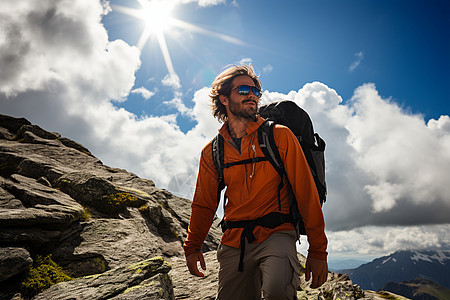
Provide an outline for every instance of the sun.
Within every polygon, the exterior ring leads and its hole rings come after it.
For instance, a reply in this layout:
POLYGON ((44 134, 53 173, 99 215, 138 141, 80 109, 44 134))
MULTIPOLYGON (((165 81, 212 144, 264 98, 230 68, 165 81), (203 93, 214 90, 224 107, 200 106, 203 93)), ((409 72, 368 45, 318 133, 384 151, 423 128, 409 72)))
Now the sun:
POLYGON ((118 5, 112 5, 113 10, 135 17, 143 21, 145 25, 143 30, 136 45, 139 50, 143 51, 144 47, 149 40, 151 36, 155 37, 159 45, 168 73, 168 79, 179 82, 179 78, 175 71, 167 44, 165 39, 165 35, 170 34, 170 30, 173 26, 184 30, 199 33, 221 39, 227 42, 242 46, 247 45, 243 42, 230 36, 210 31, 206 29, 173 17, 172 15, 174 7, 181 1, 169 0, 137 0, 140 6, 139 8, 134 8, 118 5))
POLYGON ((138 16, 145 22, 145 31, 157 33, 157 34, 166 31, 172 26, 173 20, 171 14, 175 4, 171 1, 155 0, 150 1, 142 0, 138 0, 142 8, 138 16))

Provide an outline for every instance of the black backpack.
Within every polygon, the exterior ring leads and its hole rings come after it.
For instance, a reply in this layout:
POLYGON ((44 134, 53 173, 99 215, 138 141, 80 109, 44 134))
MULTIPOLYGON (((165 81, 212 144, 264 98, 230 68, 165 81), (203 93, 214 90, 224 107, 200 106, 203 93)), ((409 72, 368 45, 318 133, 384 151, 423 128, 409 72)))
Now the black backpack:
MULTIPOLYGON (((325 161, 324 154, 326 143, 318 134, 314 132, 312 121, 306 111, 301 108, 295 103, 291 101, 285 100, 261 106, 259 110, 259 115, 267 120, 268 125, 263 125, 258 133, 258 137, 260 141, 261 132, 268 132, 268 142, 266 147, 260 144, 262 150, 279 174, 285 174, 284 167, 273 137, 273 131, 267 129, 268 126, 272 127, 274 123, 283 125, 289 128, 297 138, 301 146, 313 176, 318 193, 321 206, 326 201, 327 191, 325 176, 325 161)), ((295 226, 298 234, 306 234, 305 228, 294 197, 291 191, 290 204, 290 213, 293 217, 295 221, 295 226)))
MULTIPOLYGON (((230 163, 224 163, 224 138, 219 134, 212 140, 212 149, 213 161, 217 171, 219 179, 219 184, 217 192, 217 205, 219 205, 221 197, 221 193, 225 186, 223 175, 223 170, 236 165, 252 163, 263 161, 269 161, 280 176, 280 183, 278 187, 278 203, 281 211, 280 194, 286 172, 273 136, 273 128, 274 124, 280 124, 290 128, 299 141, 313 176, 318 192, 321 205, 326 201, 325 162, 324 158, 325 142, 318 134, 314 132, 311 120, 308 114, 296 104, 291 101, 278 101, 260 107, 259 113, 263 118, 267 119, 258 129, 258 141, 265 157, 257 157, 236 162, 230 163)), ((251 220, 231 222, 222 220, 221 224, 223 232, 232 228, 244 228, 241 238, 241 256, 239 266, 239 271, 243 270, 244 239, 246 238, 250 244, 254 241, 253 230, 256 225, 270 228, 274 228, 286 222, 292 223, 296 229, 298 238, 301 234, 306 234, 302 218, 298 210, 296 199, 291 189, 289 198, 290 200, 290 210, 289 214, 283 214, 278 212, 274 212, 255 220, 251 220)), ((226 199, 224 199, 223 205, 225 210, 226 199)))

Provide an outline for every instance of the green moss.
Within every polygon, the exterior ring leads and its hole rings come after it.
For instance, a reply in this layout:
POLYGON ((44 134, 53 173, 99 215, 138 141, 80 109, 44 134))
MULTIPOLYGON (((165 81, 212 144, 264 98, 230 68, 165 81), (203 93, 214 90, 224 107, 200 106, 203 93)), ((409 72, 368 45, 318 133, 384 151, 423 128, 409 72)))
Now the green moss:
POLYGON ((145 204, 145 201, 141 200, 134 196, 129 193, 117 193, 111 194, 103 197, 93 203, 94 208, 101 212, 108 213, 119 213, 124 211, 126 207, 140 207, 145 204))
POLYGON ((103 272, 107 270, 108 269, 107 262, 103 259, 99 257, 94 257, 92 261, 93 261, 93 265, 98 269, 102 270, 103 272))
POLYGON ((102 274, 100 273, 98 274, 88 275, 83 277, 83 278, 90 279, 95 279, 101 276, 102 274))
POLYGON ((170 229, 175 238, 178 238, 176 239, 181 240, 180 236, 177 230, 176 229, 171 227, 170 229))
POLYGON ((145 192, 134 188, 128 187, 122 187, 119 189, 123 189, 122 190, 136 193, 144 197, 150 198, 150 195, 149 194, 145 192))
POLYGON ((142 270, 151 264, 157 262, 158 264, 151 267, 155 270, 159 268, 164 262, 164 261, 163 257, 159 256, 158 256, 150 259, 133 264, 128 266, 129 269, 135 270, 135 273, 139 273, 143 271, 142 270))
POLYGON ((140 207, 139 208, 138 210, 142 213, 143 213, 147 212, 149 208, 148 203, 145 204, 140 207))
POLYGON ((324 299, 327 300, 333 300, 334 296, 334 295, 333 291, 324 291, 323 294, 324 299))
POLYGON ((142 284, 128 288, 124 291, 123 290, 123 294, 125 294, 133 291, 134 290, 146 287, 150 287, 154 285, 155 283, 156 282, 152 281, 151 282, 143 284, 142 284))
POLYGON ((44 257, 39 255, 38 255, 36 260, 34 264, 30 267, 28 276, 26 278, 22 283, 22 291, 25 296, 32 296, 46 289, 55 284, 62 282, 68 281, 74 279, 63 271, 61 267, 56 264, 51 258, 51 254, 44 257))
POLYGON ((84 208, 82 213, 80 217, 80 220, 83 221, 88 221, 90 220, 92 215, 90 211, 88 210, 90 209, 84 208))

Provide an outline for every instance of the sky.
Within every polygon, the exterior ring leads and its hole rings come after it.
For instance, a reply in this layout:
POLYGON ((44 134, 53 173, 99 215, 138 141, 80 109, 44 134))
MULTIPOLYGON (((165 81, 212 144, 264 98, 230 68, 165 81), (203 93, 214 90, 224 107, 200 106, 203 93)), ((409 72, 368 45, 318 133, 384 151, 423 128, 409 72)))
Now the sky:
POLYGON ((167 189, 176 195, 192 199, 201 149, 214 136, 221 125, 211 115, 208 95, 211 82, 228 64, 250 64, 254 66, 263 84, 262 103, 286 99, 293 100, 310 114, 316 131, 326 140, 326 168, 328 199, 324 206, 330 257, 376 257, 404 249, 450 249, 450 103, 450 2, 440 0, 422 1, 316 0, 281 1, 231 0, 167 0, 160 4, 143 0, 70 0, 19 1, 2 0, 0 14, 0 113, 24 118, 50 131, 55 131, 84 145, 105 164, 124 169, 153 180, 158 187, 167 189))

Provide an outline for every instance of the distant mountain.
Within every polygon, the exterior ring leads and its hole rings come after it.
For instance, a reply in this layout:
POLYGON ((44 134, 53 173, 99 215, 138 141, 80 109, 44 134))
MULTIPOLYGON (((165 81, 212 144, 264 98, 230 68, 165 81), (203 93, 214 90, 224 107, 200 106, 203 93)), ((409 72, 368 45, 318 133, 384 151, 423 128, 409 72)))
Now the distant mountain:
POLYGON ((391 282, 382 287, 381 290, 392 292, 409 298, 415 300, 439 300, 450 299, 450 289, 448 289, 438 285, 435 283, 426 279, 413 279, 415 280, 399 283, 391 282))
POLYGON ((446 288, 450 288, 450 251, 398 251, 388 256, 378 258, 369 263, 362 265, 356 269, 342 270, 340 272, 347 274, 353 281, 364 289, 377 290, 389 282, 402 282, 418 278, 422 278, 431 280, 446 288))
POLYGON ((329 258, 328 261, 328 268, 333 271, 337 271, 345 269, 353 269, 358 267, 368 262, 369 260, 370 259, 365 260, 351 259, 335 259, 329 258))

